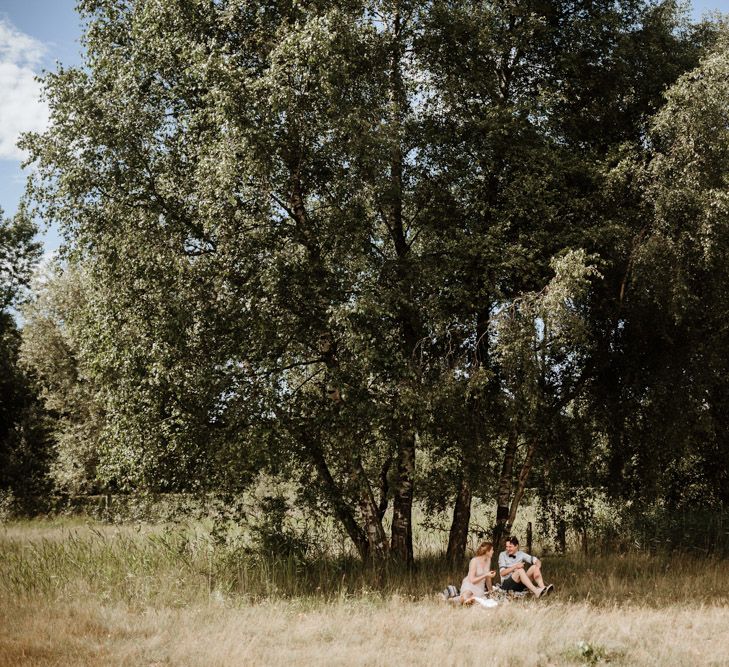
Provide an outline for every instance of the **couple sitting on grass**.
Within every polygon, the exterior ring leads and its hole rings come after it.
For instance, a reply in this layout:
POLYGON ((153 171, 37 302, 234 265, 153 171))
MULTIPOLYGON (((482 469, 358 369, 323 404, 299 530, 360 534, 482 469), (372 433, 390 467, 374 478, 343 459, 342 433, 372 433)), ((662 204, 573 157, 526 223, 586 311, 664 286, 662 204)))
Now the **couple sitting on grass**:
MULTIPOLYGON (((550 594, 555 590, 553 585, 545 585, 542 577, 540 560, 519 550, 519 540, 514 536, 510 536, 506 543, 506 550, 499 555, 499 572, 501 579, 501 590, 517 592, 530 591, 538 598, 550 594), (528 570, 525 564, 529 565, 528 570)), ((493 591, 493 580, 496 573, 490 569, 494 549, 492 542, 483 542, 470 562, 468 574, 463 580, 459 597, 462 604, 473 604, 477 598, 484 598, 493 591)))

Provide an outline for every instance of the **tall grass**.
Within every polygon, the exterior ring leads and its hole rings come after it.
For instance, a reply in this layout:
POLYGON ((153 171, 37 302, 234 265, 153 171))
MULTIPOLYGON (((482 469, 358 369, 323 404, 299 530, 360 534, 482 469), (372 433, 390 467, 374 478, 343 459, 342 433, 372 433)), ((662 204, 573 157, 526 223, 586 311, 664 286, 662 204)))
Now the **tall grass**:
POLYGON ((369 568, 339 548, 306 556, 271 554, 253 550, 241 534, 223 534, 206 523, 159 526, 114 526, 72 520, 10 523, 0 527, 0 666, 11 665, 190 665, 390 665, 394 664, 538 666, 571 664, 668 665, 729 664, 725 648, 729 643, 729 578, 723 561, 678 554, 629 553, 611 556, 545 556, 545 572, 559 593, 546 601, 529 598, 502 605, 492 610, 460 608, 436 600, 436 592, 449 583, 459 583, 466 567, 454 571, 445 566, 437 549, 420 554, 413 571, 387 563, 369 568))
MULTIPOLYGON (((319 552, 309 557, 252 551, 237 535, 222 537, 198 524, 142 528, 95 525, 52 528, 37 521, 33 528, 10 524, 0 531, 0 596, 17 598, 72 599, 92 595, 109 602, 139 606, 152 605, 177 606, 202 602, 214 596, 251 601, 303 598, 330 600, 352 597, 426 599, 450 583, 459 584, 466 568, 450 569, 439 552, 421 554, 414 568, 409 570, 389 561, 373 567, 348 554, 319 552)), ((637 552, 618 555, 554 555, 544 557, 545 577, 557 586, 561 599, 601 605, 635 601, 654 606, 689 600, 707 603, 729 599, 729 579, 724 561, 685 554, 652 554, 637 552)))
POLYGON ((212 595, 236 596, 248 600, 312 597, 332 599, 356 595, 389 595, 397 593, 414 599, 431 594, 440 583, 455 577, 437 556, 426 556, 412 571, 388 562, 374 568, 347 554, 306 558, 295 555, 257 553, 239 546, 238 542, 217 541, 197 527, 163 529, 158 531, 106 530, 102 528, 89 530, 65 530, 59 535, 50 535, 46 530, 41 538, 20 540, 16 529, 14 537, 0 537, 0 595, 73 599, 84 594, 96 594, 105 600, 130 604, 184 604, 198 602, 212 595))

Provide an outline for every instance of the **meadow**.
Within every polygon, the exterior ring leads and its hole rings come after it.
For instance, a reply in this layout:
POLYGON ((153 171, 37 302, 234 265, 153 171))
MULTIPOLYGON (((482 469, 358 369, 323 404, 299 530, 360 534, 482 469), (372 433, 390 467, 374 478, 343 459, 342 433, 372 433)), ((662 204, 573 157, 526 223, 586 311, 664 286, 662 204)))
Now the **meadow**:
POLYGON ((306 560, 299 557, 265 557, 251 553, 232 540, 223 540, 202 522, 162 525, 113 525, 79 518, 5 522, 0 528, 0 665, 394 665, 398 664, 441 665, 482 664, 509 665, 611 664, 624 665, 729 665, 729 579, 724 561, 687 555, 632 553, 611 556, 547 555, 545 567, 559 594, 547 600, 517 600, 493 609, 455 608, 437 599, 437 591, 448 583, 458 583, 463 573, 450 571, 435 554, 421 556, 414 572, 387 566, 372 571, 346 555, 306 560))

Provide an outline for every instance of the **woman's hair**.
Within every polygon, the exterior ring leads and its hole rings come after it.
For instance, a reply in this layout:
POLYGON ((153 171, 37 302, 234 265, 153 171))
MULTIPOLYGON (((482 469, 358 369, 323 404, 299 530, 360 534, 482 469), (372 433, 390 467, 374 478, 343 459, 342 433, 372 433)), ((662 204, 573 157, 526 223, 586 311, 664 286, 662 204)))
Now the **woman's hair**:
POLYGON ((476 552, 476 556, 482 556, 486 554, 493 549, 493 542, 483 541, 479 546, 476 552))

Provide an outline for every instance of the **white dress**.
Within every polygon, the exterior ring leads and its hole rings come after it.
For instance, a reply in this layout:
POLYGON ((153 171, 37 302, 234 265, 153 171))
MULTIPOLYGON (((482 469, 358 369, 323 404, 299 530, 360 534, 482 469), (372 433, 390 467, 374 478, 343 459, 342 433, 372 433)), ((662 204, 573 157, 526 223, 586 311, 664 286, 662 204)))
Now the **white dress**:
MULTIPOLYGON (((471 583, 467 575, 463 580, 461 586, 461 596, 466 591, 471 591, 475 597, 483 597, 485 593, 486 580, 484 579, 477 584, 471 583)), ((485 565, 479 560, 476 565, 476 577, 481 576, 488 572, 485 565)), ((470 562, 469 564, 469 572, 470 570, 470 562)))

